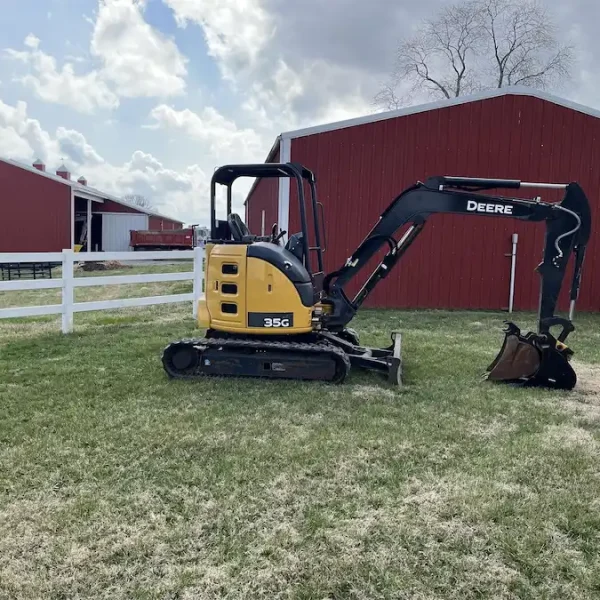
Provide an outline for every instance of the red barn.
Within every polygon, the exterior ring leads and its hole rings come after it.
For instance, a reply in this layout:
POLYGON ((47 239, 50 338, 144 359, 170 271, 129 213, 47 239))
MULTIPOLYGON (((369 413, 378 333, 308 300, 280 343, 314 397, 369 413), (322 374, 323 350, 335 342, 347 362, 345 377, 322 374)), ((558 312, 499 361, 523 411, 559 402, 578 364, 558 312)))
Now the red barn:
MULTIPOLYGON (((593 207, 593 233, 586 257, 578 309, 600 311, 600 244, 597 239, 600 234, 600 112, 527 88, 507 88, 479 94, 280 134, 266 162, 300 162, 315 173, 320 201, 324 204, 327 238, 326 271, 338 269, 364 238, 387 205, 406 187, 435 175, 519 179, 523 181, 562 183, 577 181, 583 186, 593 207)), ((545 224, 502 218, 473 218, 456 215, 432 215, 424 229, 388 278, 382 281, 366 302, 369 307, 507 309, 509 300, 512 236, 518 233, 514 305, 516 310, 537 310, 540 277, 533 271, 542 258, 545 224)), ((255 184, 246 200, 246 220, 252 232, 269 231, 274 222, 290 233, 300 230, 296 191, 288 179, 282 179, 255 184)), ((517 191, 520 196, 551 201, 560 199, 559 191, 533 188, 517 191)), ((368 265, 351 290, 355 292, 369 274, 368 265)), ((558 306, 563 311, 568 305, 567 284, 558 306)))
POLYGON ((89 186, 82 176, 76 182, 63 164, 53 173, 47 172, 44 164, 38 160, 30 166, 13 160, 0 159, 0 252, 57 252, 88 240, 90 249, 97 251, 129 251, 129 229, 176 229, 182 227, 181 222, 129 203, 89 186))

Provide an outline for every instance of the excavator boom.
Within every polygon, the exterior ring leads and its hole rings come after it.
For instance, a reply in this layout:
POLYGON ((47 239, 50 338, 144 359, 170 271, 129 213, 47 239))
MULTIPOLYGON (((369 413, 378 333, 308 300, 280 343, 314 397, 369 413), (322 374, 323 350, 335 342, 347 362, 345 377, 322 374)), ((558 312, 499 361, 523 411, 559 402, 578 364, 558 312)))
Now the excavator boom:
MULTIPOLYGON (((341 268, 327 275, 324 280, 324 302, 330 309, 325 319, 325 327, 331 331, 343 331, 368 296, 380 281, 387 276, 422 230, 430 216, 439 213, 444 213, 517 219, 523 221, 546 222, 546 232, 543 259, 537 270, 541 277, 541 284, 537 334, 521 335, 519 328, 509 322, 502 350, 488 369, 490 378, 531 383, 552 362, 555 368, 562 366, 561 358, 568 358, 573 353, 563 344, 574 327, 570 319, 564 319, 554 315, 570 255, 574 253, 575 263, 570 293, 571 312, 578 297, 585 252, 591 229, 591 217, 589 201, 578 183, 560 184, 531 183, 512 180, 464 178, 458 177, 434 177, 407 189, 394 199, 381 215, 373 228, 341 268), (499 188, 514 189, 531 187, 561 189, 565 192, 563 199, 556 203, 479 193, 499 188), (350 300, 344 288, 359 272, 387 243, 388 251, 354 297, 350 300), (553 326, 563 326, 557 340, 549 332, 553 326), (408 223, 408 228, 399 240, 393 236, 408 223)), ((552 374, 546 374, 544 381, 553 387, 571 387, 575 383, 573 371, 563 365, 566 375, 557 381, 552 381, 552 374)))
POLYGON ((589 203, 579 184, 531 184, 508 180, 475 179, 451 177, 436 177, 410 187, 393 200, 381 215, 373 228, 341 268, 327 275, 323 281, 327 300, 335 307, 328 320, 328 328, 343 328, 351 320, 358 309, 380 280, 389 275, 393 268, 424 227, 428 219, 435 214, 444 213, 517 219, 523 221, 546 222, 546 234, 543 260, 538 269, 542 279, 539 318, 539 332, 545 332, 549 319, 553 318, 567 263, 573 250, 577 254, 570 300, 575 301, 578 296, 585 249, 590 236, 591 220, 589 203), (477 193, 467 188, 471 186, 481 189, 533 187, 553 187, 565 190, 563 201, 556 203, 546 203, 534 200, 477 193), (343 289, 386 243, 390 249, 351 301, 343 289), (394 234, 408 223, 408 228, 400 240, 396 240, 394 234))

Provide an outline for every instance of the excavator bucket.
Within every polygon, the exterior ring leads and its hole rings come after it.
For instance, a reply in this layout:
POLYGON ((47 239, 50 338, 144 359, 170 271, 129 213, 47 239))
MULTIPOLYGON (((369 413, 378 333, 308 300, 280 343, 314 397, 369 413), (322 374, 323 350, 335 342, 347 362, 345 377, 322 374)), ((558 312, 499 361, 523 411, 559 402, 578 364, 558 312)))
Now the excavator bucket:
POLYGON ((569 361, 573 353, 567 346, 548 333, 542 334, 528 333, 524 336, 514 323, 507 322, 507 327, 504 331, 505 337, 500 351, 494 360, 487 368, 485 378, 490 381, 503 382, 526 387, 545 387, 557 389, 571 390, 576 385, 577 377, 569 361))

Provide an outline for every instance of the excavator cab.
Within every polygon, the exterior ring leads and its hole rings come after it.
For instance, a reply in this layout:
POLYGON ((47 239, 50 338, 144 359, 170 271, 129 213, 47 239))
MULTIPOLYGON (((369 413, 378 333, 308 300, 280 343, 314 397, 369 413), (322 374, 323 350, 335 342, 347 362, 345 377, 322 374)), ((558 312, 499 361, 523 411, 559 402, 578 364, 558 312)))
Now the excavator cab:
POLYGON ((314 175, 309 169, 292 163, 278 164, 262 164, 228 165, 215 170, 211 183, 211 235, 206 246, 206 265, 205 269, 206 295, 199 303, 198 318, 200 325, 216 332, 245 335, 260 333, 273 336, 284 330, 289 335, 313 332, 313 307, 319 301, 322 289, 323 273, 322 223, 319 217, 314 175), (295 182, 302 230, 283 242, 286 231, 278 231, 277 223, 273 225, 270 235, 261 235, 251 232, 238 214, 232 212, 232 186, 240 177, 271 178, 288 178, 295 182), (226 219, 217 219, 216 185, 223 185, 226 189, 226 219), (309 232, 308 221, 309 210, 312 214, 313 228, 309 232), (306 183, 309 187, 308 208, 305 192, 306 183))
POLYGON ((232 185, 240 178, 252 177, 257 180, 287 178, 295 181, 299 208, 299 212, 302 230, 293 236, 300 245, 304 256, 303 261, 309 271, 311 260, 309 256, 309 250, 316 253, 317 269, 323 272, 323 254, 324 250, 321 246, 321 241, 324 237, 323 206, 317 199, 315 176, 312 171, 300 164, 294 163, 267 163, 257 164, 225 165, 215 170, 211 179, 211 197, 210 201, 211 221, 211 232, 210 239, 218 243, 239 242, 248 243, 260 241, 279 243, 287 234, 286 230, 277 232, 277 223, 273 224, 270 236, 252 234, 239 215, 232 212, 232 185), (216 195, 217 185, 226 186, 226 220, 217 220, 216 195), (308 216, 312 212, 314 246, 309 246, 308 216), (304 184, 308 184, 310 191, 308 207, 304 184))

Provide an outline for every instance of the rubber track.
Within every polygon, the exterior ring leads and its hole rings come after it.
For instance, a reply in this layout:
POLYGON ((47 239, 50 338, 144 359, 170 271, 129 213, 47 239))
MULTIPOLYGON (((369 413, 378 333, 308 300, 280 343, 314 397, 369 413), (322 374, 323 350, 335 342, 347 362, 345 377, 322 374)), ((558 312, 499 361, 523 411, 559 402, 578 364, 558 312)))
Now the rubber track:
MULTIPOLYGON (((164 349, 162 359, 165 370, 170 377, 180 379, 197 379, 203 377, 245 377, 255 379, 256 377, 241 375, 229 375, 207 374, 202 372, 202 367, 200 366, 180 372, 174 367, 169 359, 170 351, 185 345, 194 347, 199 346, 218 348, 225 348, 229 350, 242 349, 248 349, 282 351, 295 353, 303 355, 310 354, 326 354, 335 359, 337 363, 336 373, 332 383, 341 383, 350 372, 351 364, 349 358, 343 350, 329 343, 307 343, 274 341, 247 339, 230 339, 217 337, 213 338, 183 339, 171 343, 164 349)), ((311 380, 310 372, 307 372, 306 379, 311 380)), ((265 375, 265 379, 272 379, 265 375)))

